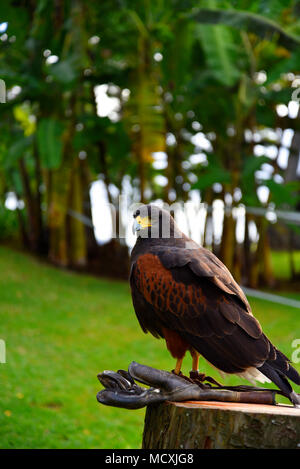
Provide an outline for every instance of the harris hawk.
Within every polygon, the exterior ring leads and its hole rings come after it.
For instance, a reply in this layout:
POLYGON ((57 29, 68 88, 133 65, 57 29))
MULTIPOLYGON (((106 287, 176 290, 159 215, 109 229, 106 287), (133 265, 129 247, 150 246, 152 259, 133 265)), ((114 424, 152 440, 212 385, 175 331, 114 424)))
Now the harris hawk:
POLYGON ((142 330, 158 338, 164 338, 169 351, 176 360, 175 373, 179 375, 185 354, 188 350, 192 357, 192 371, 197 374, 200 355, 221 372, 242 376, 250 381, 271 382, 275 383, 286 397, 296 406, 300 406, 300 397, 293 390, 288 379, 300 386, 300 375, 291 365, 289 359, 273 345, 263 332, 260 323, 253 315, 247 298, 226 267, 212 252, 202 247, 182 233, 169 212, 152 205, 142 205, 134 213, 134 230, 137 234, 137 240, 131 254, 130 281, 133 305, 142 330))

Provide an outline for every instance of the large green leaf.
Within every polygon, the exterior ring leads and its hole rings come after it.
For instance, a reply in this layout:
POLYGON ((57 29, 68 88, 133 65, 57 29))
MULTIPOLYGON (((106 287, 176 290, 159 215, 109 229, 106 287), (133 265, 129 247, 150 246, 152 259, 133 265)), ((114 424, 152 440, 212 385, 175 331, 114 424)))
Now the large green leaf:
MULTIPOLYGON (((205 53, 206 61, 214 76, 218 81, 226 86, 233 86, 241 74, 237 66, 237 60, 236 45, 233 38, 232 30, 226 26, 220 25, 198 24, 195 31, 197 36, 201 41, 201 45, 205 53)), ((215 8, 216 4, 215 0, 206 0, 205 5, 211 8, 215 8)))
POLYGON ((300 181, 294 181, 283 184, 278 183, 271 179, 263 183, 270 189, 271 197, 271 201, 275 203, 276 207, 280 207, 281 206, 285 207, 287 205, 294 208, 299 201, 300 197, 299 193, 300 185, 300 181))
POLYGON ((250 156, 252 157, 247 157, 243 166, 242 177, 243 180, 248 183, 250 182, 250 179, 254 178, 255 172, 259 170, 264 163, 269 163, 270 161, 269 157, 263 156, 250 156))
POLYGON ((58 169, 61 163, 62 159, 63 142, 62 141, 63 125, 60 121, 50 118, 45 118, 40 120, 37 130, 37 140, 38 148, 41 160, 41 164, 43 168, 48 169, 58 169))
POLYGON ((194 10, 187 16, 202 24, 226 25, 236 29, 251 32, 262 38, 267 39, 275 36, 280 44, 287 49, 295 49, 300 46, 300 38, 286 32, 274 21, 263 16, 245 11, 230 9, 226 10, 215 8, 203 8, 194 10))

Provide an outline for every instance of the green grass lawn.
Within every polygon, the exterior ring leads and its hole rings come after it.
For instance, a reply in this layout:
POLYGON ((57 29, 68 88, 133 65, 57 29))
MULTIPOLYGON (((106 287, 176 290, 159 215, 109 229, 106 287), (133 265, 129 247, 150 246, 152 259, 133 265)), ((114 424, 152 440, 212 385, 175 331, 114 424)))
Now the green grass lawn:
MULTIPOLYGON (((142 333, 133 311, 128 283, 96 278, 60 270, 42 263, 32 257, 0 246, 0 283, 1 287, 0 306, 0 338, 6 341, 7 363, 0 366, 0 448, 140 448, 145 410, 132 411, 102 406, 96 402, 96 394, 102 388, 96 377, 98 372, 108 369, 115 370, 127 367, 131 360, 170 371, 175 365, 167 351, 164 342, 142 333)), ((249 298, 254 312, 261 322, 267 335, 285 353, 291 357, 293 350, 291 344, 293 340, 300 337, 300 325, 299 310, 249 298)), ((220 380, 219 374, 202 360, 202 370, 220 380)), ((241 382, 237 377, 230 377, 226 384, 237 384, 241 382)), ((183 371, 188 373, 191 364, 188 356, 183 371)))

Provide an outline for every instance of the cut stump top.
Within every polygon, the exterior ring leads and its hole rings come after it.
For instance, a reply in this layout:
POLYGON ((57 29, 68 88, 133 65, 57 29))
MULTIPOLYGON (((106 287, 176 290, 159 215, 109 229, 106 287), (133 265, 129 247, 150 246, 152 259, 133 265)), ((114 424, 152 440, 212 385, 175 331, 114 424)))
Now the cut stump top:
POLYGON ((230 402, 208 401, 186 401, 182 402, 167 402, 167 404, 176 406, 177 407, 181 407, 193 409, 197 408, 201 409, 212 409, 226 411, 234 411, 250 413, 268 414, 279 415, 288 415, 296 417, 300 417, 300 409, 296 408, 291 405, 279 404, 275 405, 253 404, 230 402))

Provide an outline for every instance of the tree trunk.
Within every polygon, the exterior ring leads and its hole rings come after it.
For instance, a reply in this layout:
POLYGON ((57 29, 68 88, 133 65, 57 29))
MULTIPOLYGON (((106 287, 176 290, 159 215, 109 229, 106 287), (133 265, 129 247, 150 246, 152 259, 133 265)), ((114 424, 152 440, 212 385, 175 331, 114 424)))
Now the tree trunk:
POLYGON ((236 223, 233 217, 231 208, 229 209, 229 213, 226 213, 226 205, 225 207, 222 238, 220 252, 220 258, 230 271, 233 271, 234 263, 234 254, 236 245, 235 234, 235 229, 236 223))
POLYGON ((208 230, 211 226, 213 230, 212 219, 212 213, 213 193, 212 188, 209 188, 205 190, 203 196, 201 193, 202 200, 207 206, 208 207, 204 225, 203 236, 202 244, 204 248, 209 248, 213 246, 213 232, 212 235, 212 243, 211 241, 212 246, 209 246, 209 244, 207 238, 207 236, 208 230))
POLYGON ((138 138, 137 151, 138 175, 139 179, 140 189, 140 201, 141 203, 145 203, 145 189, 146 185, 145 164, 145 158, 143 148, 143 144, 142 137, 140 134, 138 138))
POLYGON ((68 266, 68 248, 66 224, 66 218, 68 207, 68 198, 70 178, 70 166, 64 165, 58 170, 52 171, 51 178, 51 200, 48 209, 48 224, 50 236, 49 251, 49 258, 54 263, 61 266, 68 266))
POLYGON ((38 248, 38 253, 45 254, 47 250, 47 246, 44 229, 42 211, 42 198, 41 194, 42 176, 42 171, 36 141, 34 143, 33 153, 35 168, 36 189, 36 193, 35 197, 36 201, 35 203, 36 207, 36 217, 37 227, 38 233, 37 231, 38 238, 37 242, 38 248))
POLYGON ((68 234, 68 260, 70 265, 74 267, 82 267, 86 265, 87 253, 85 226, 80 218, 83 214, 83 193, 80 174, 79 160, 75 160, 71 175, 71 179, 68 208, 68 215, 67 220, 69 233, 68 234))
POLYGON ((27 249, 30 249, 30 243, 28 233, 26 229, 26 223, 23 211, 20 208, 19 203, 22 199, 22 198, 17 188, 17 184, 16 184, 14 179, 12 175, 12 182, 14 191, 18 202, 16 211, 20 230, 20 234, 21 238, 22 246, 27 249))
POLYGON ((30 248, 33 252, 38 252, 39 234, 39 223, 37 213, 36 201, 33 195, 30 183, 30 180, 26 166, 23 156, 19 161, 19 166, 22 182, 25 199, 25 204, 27 212, 28 218, 28 236, 30 248))
POLYGON ((74 92, 70 97, 70 104, 71 116, 69 124, 63 136, 63 142, 64 146, 62 162, 59 169, 55 169, 51 171, 51 175, 48 186, 48 218, 49 240, 49 257, 52 262, 60 266, 64 267, 69 264, 68 251, 68 247, 67 213, 70 207, 68 207, 72 171, 75 157, 72 143, 75 131, 76 117, 76 101, 77 97, 74 92))
POLYGON ((143 440, 143 449, 282 449, 299 448, 300 436, 300 409, 285 405, 265 405, 219 402, 198 402, 172 402, 148 406, 146 413, 143 440))
MULTIPOLYGON (((79 164, 80 166, 80 173, 82 189, 83 205, 83 215, 88 219, 92 221, 92 210, 90 192, 91 183, 91 179, 90 170, 86 159, 84 160, 80 160, 79 164)), ((87 249, 87 256, 89 261, 94 258, 96 254, 98 245, 96 240, 94 228, 90 226, 85 225, 85 233, 87 249)))

